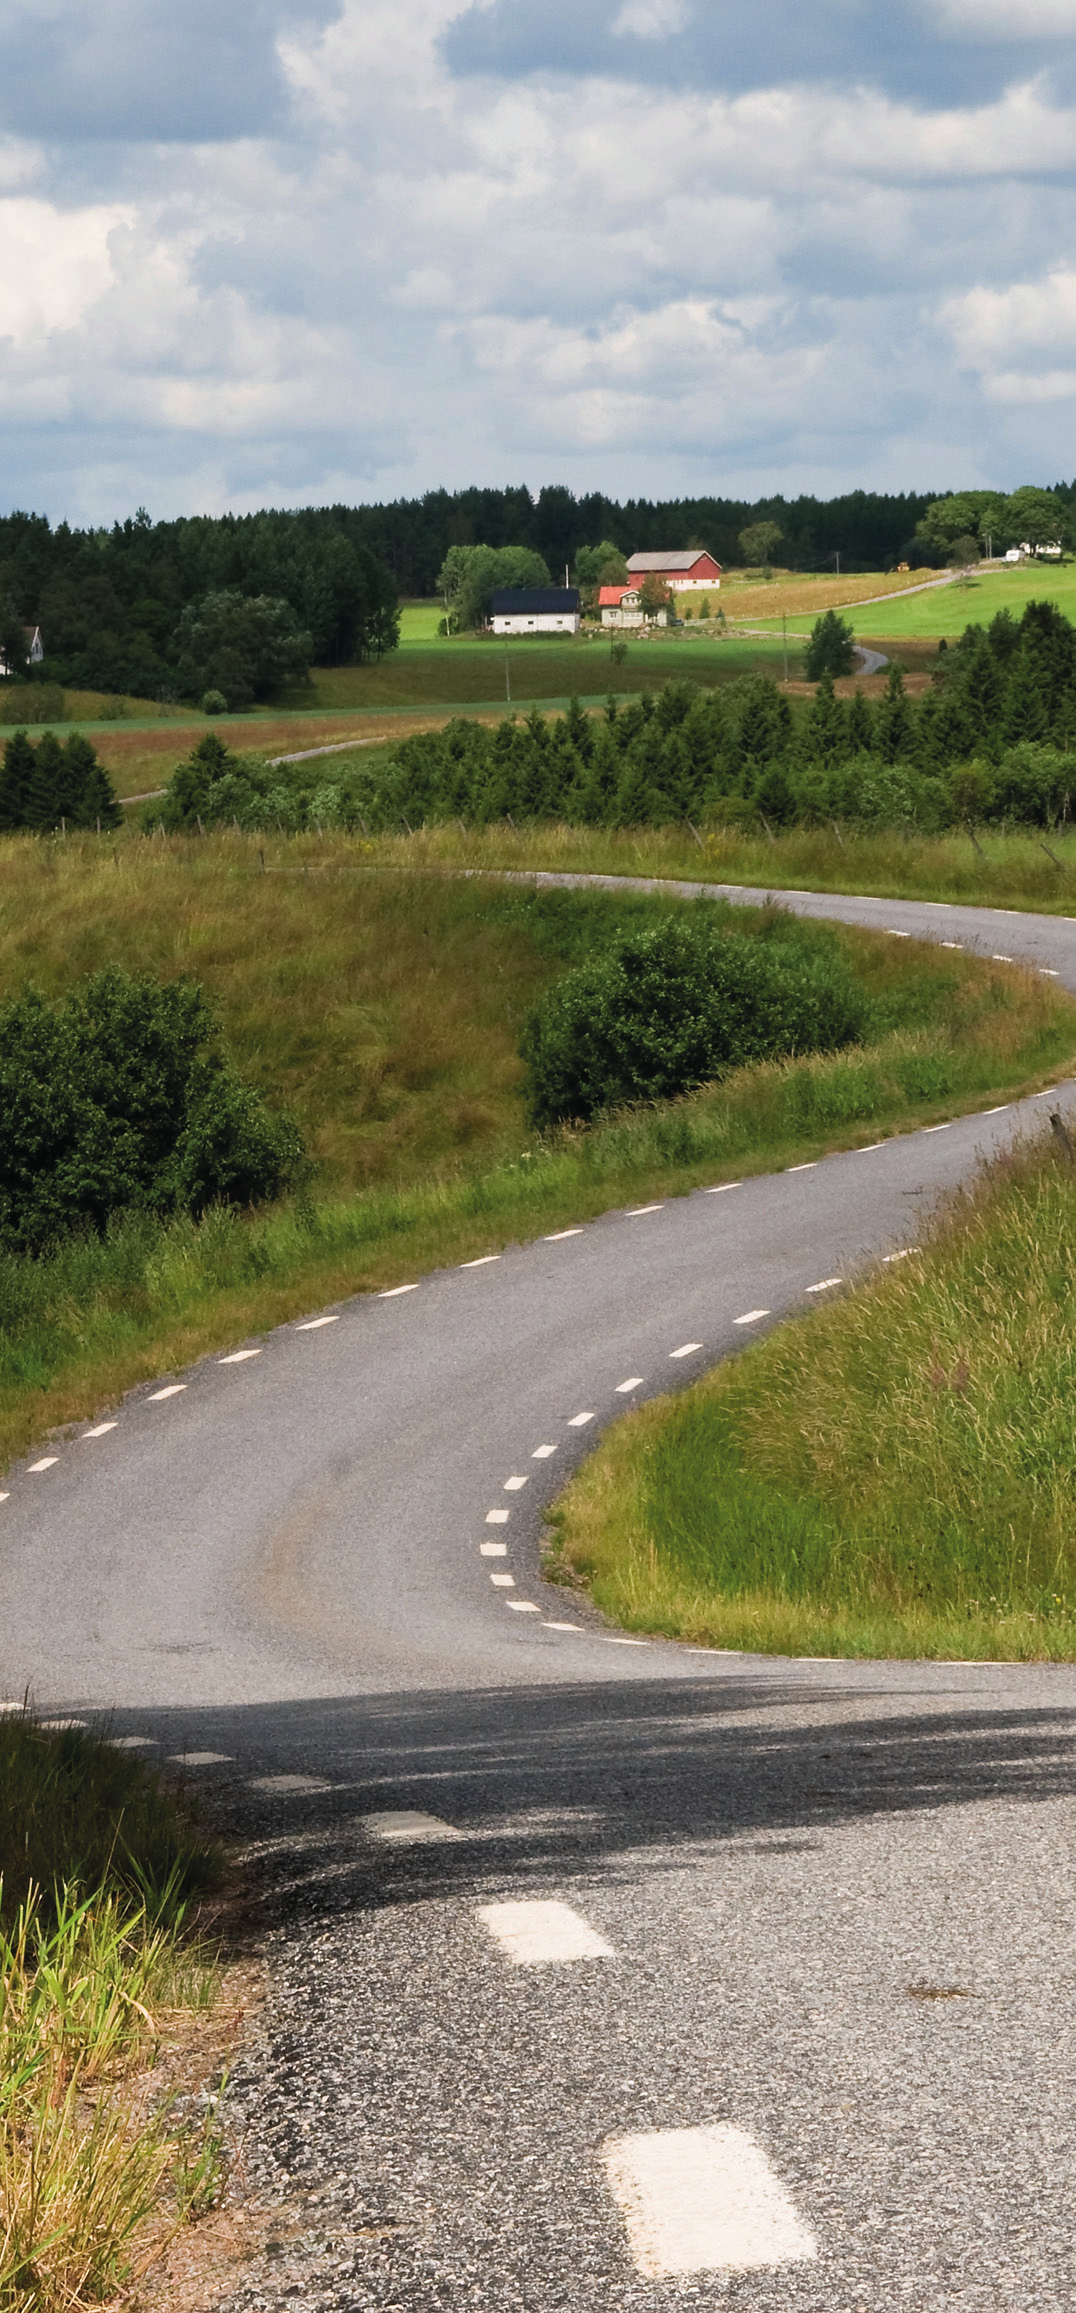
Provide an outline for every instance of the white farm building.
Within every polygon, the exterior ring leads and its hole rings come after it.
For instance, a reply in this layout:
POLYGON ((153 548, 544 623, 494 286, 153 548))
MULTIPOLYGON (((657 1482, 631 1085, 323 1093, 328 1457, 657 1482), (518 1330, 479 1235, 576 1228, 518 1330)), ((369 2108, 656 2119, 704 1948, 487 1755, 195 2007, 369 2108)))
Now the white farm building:
POLYGON ((503 589, 493 592, 491 604, 491 625, 495 635, 576 634, 580 627, 580 593, 574 588, 551 587, 503 589))

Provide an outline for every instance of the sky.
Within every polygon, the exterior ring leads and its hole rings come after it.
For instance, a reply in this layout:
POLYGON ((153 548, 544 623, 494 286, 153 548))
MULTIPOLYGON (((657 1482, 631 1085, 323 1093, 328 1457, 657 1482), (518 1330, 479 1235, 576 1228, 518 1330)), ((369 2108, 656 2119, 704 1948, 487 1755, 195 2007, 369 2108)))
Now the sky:
POLYGON ((586 0, 183 0, 39 0, 32 10, 0 0, 0 504, 97 524, 146 506, 153 516, 411 496, 429 488, 557 482, 622 498, 1015 486, 1076 473, 1076 0, 586 0))

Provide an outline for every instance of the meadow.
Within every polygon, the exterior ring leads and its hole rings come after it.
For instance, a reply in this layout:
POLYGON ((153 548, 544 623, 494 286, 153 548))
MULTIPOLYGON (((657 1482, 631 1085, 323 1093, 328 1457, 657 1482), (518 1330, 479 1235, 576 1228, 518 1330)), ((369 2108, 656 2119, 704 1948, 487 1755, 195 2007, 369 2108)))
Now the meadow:
POLYGON ((0 1455, 8 1459, 53 1426, 84 1417, 143 1380, 358 1291, 387 1285, 649 1196, 676 1194, 733 1171, 768 1169, 943 1116, 1045 1080, 1076 1051, 1076 1008, 1051 980, 929 947, 842 929, 833 931, 874 1004, 871 1042, 861 1051, 748 1069, 682 1101, 538 1139, 528 1126, 518 1036, 539 991, 602 938, 681 903, 623 893, 545 893, 440 871, 432 844, 375 846, 344 837, 9 840, 0 903, 0 995, 34 982, 49 996, 106 961, 168 977, 191 973, 217 1002, 230 1056, 272 1105, 285 1104, 302 1129, 316 1170, 303 1193, 255 1215, 210 1213, 203 1222, 118 1221, 105 1239, 76 1239, 49 1257, 0 1265, 0 1455))
POLYGON ((939 1218, 920 1247, 808 1317, 792 1321, 676 1398, 654 1401, 615 1427, 557 1505, 551 1571, 584 1585, 618 1624, 724 1648, 803 1655, 1072 1661, 1076 1653, 1076 1564, 1071 1515, 1076 1459, 1071 1409, 1076 1373, 1076 1202, 1071 1159, 1049 1136, 993 1163, 939 1218))
MULTIPOLYGON (((952 644, 969 623, 988 624, 998 611, 1006 608, 1018 619, 1029 601, 1053 601, 1069 618, 1076 616, 1076 560, 1060 564, 1030 562, 1010 567, 992 567, 941 586, 870 604, 850 589, 840 606, 859 639, 884 649, 887 642, 945 639, 952 644)), ((814 619, 808 606, 802 614, 789 616, 789 634, 808 634, 814 619)), ((760 616, 755 623, 761 627, 767 622, 760 616)))

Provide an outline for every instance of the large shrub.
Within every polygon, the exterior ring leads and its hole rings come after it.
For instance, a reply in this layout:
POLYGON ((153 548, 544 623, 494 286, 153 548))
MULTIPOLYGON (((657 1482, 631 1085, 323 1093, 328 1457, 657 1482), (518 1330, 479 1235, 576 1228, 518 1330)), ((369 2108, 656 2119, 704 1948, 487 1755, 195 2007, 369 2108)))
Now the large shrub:
POLYGON ((33 988, 0 1009, 0 1246, 34 1253, 75 1228, 103 1229, 112 1214, 126 1210, 200 1213, 213 1202, 246 1205, 276 1194, 295 1174, 303 1153, 298 1133, 289 1122, 273 1117, 231 1068, 218 1047, 213 1009, 200 987, 188 981, 163 984, 111 968, 95 974, 61 1004, 51 1005, 33 988))
POLYGON ((839 1048, 863 1036, 869 1004, 835 950, 806 946, 789 926, 787 936, 751 937, 724 930, 701 914, 671 917, 652 930, 627 936, 550 988, 524 1030, 521 1051, 528 1068, 532 1117, 539 1126, 590 1118, 606 1107, 673 1097, 749 1063, 784 1054, 839 1048))

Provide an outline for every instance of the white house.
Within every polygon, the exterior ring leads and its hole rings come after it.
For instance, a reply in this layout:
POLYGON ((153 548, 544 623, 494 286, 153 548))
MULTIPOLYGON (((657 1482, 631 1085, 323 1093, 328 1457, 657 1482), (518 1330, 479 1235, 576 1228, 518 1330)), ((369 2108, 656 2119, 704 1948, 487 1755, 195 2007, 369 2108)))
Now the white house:
POLYGON ((576 634, 580 627, 580 594, 576 588, 539 587, 503 589, 493 592, 491 604, 491 627, 495 635, 576 634))
MULTIPOLYGON (((44 654, 40 626, 26 626, 24 630, 27 639, 28 655, 31 664, 41 664, 44 654)), ((0 652, 0 676, 6 677, 11 671, 0 652)))
POLYGON ((599 591, 598 604, 603 626, 614 628, 629 627, 636 628, 646 622, 641 606, 638 586, 618 584, 601 586, 599 591))

